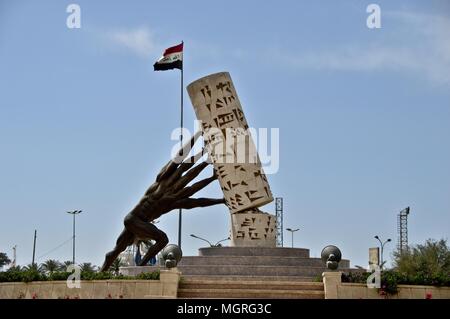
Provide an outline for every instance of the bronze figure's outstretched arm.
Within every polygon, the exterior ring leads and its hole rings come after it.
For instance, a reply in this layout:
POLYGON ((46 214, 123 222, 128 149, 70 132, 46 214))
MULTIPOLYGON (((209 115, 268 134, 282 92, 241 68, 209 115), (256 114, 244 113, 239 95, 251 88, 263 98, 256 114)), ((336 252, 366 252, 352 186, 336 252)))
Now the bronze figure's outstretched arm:
POLYGON ((101 271, 107 271, 118 255, 137 240, 146 240, 153 239, 156 243, 151 246, 141 261, 140 265, 144 265, 161 250, 167 245, 168 241, 167 235, 159 229, 151 222, 162 215, 179 208, 188 209, 199 207, 206 207, 218 204, 225 204, 224 198, 217 199, 205 198, 189 198, 193 195, 205 187, 217 178, 216 174, 190 185, 192 186, 186 186, 192 181, 208 166, 208 163, 202 162, 194 166, 197 161, 202 157, 203 151, 195 155, 188 158, 187 157, 195 142, 202 133, 198 132, 181 148, 176 157, 168 162, 161 170, 157 176, 156 181, 149 187, 144 196, 130 213, 125 217, 124 222, 125 228, 119 236, 117 240, 115 248, 106 255, 101 271))

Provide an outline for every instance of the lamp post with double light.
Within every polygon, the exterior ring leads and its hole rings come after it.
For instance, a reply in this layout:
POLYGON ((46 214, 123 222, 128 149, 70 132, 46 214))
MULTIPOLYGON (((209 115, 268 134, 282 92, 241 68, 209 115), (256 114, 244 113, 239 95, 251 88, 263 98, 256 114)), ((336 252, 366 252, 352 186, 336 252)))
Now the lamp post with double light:
POLYGON ((382 269, 385 263, 383 259, 384 247, 386 243, 391 242, 391 239, 389 238, 385 241, 383 242, 378 235, 377 235, 373 237, 378 240, 380 243, 380 268, 382 269))
POLYGON ((286 228, 287 231, 291 232, 292 245, 291 243, 292 249, 294 246, 294 232, 298 231, 300 229, 298 228, 296 229, 286 228))
POLYGON ((230 237, 228 237, 219 241, 215 244, 213 244, 209 241, 205 239, 200 237, 193 234, 190 234, 190 236, 194 238, 199 239, 206 242, 211 246, 209 247, 219 247, 222 245, 218 245, 222 242, 228 240, 230 240, 230 237))

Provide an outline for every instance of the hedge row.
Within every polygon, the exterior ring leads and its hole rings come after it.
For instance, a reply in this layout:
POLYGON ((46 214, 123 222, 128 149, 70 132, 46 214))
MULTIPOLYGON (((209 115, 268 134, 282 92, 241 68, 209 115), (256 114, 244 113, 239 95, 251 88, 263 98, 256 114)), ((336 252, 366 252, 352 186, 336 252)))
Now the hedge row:
MULTIPOLYGON (((46 274, 33 269, 25 270, 19 270, 15 269, 2 272, 0 272, 0 282, 21 282, 44 281, 48 281, 67 280, 69 276, 74 273, 59 271, 55 272, 46 274)), ((132 276, 116 275, 110 272, 81 272, 80 280, 84 280, 137 280, 135 279, 144 280, 159 280, 160 276, 160 271, 155 271, 151 273, 142 273, 136 276, 132 276)))
MULTIPOLYGON (((397 287, 399 284, 408 285, 418 285, 441 286, 450 287, 450 274, 439 272, 432 275, 426 274, 419 272, 413 275, 404 274, 394 270, 389 270, 387 271, 383 271, 381 275, 381 290, 382 290, 389 294, 394 294, 398 291, 397 287)), ((357 283, 366 283, 370 273, 368 272, 358 272, 354 273, 342 273, 342 282, 357 283)))

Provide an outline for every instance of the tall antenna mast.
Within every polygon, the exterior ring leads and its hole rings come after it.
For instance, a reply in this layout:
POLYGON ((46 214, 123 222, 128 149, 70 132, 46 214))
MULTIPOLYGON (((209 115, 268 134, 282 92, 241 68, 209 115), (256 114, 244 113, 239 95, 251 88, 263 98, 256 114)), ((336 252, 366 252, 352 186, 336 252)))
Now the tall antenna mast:
POLYGON ((398 249, 400 253, 400 254, 407 251, 408 247, 408 229, 407 224, 408 216, 410 212, 410 207, 408 207, 404 209, 398 214, 398 249))
POLYGON ((276 225, 277 231, 276 236, 277 246, 279 247, 283 247, 283 198, 278 196, 275 200, 276 220, 276 225))

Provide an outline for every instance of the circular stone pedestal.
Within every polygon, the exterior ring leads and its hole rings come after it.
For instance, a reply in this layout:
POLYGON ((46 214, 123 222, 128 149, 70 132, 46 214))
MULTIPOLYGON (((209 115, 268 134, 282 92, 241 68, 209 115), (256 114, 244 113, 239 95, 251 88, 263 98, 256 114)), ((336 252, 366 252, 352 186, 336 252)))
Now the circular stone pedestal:
POLYGON ((199 249, 199 256, 261 256, 284 257, 290 257, 309 258, 309 249, 301 248, 272 247, 205 247, 199 249))

